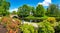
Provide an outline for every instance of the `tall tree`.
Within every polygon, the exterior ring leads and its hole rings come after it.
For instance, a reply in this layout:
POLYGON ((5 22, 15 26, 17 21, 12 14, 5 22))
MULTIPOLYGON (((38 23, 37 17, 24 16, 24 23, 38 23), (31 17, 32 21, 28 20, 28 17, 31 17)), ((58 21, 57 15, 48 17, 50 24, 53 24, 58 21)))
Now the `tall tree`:
POLYGON ((47 8, 47 12, 48 16, 53 16, 54 17, 59 16, 59 9, 58 5, 53 4, 49 4, 51 5, 47 8))
POLYGON ((25 4, 25 5, 22 6, 18 8, 18 16, 25 17, 29 16, 31 11, 32 14, 33 9, 32 8, 34 7, 29 6, 25 4))
POLYGON ((44 16, 45 12, 45 10, 43 6, 39 4, 36 8, 35 15, 35 16, 40 17, 40 16, 44 16))
POLYGON ((4 0, 0 0, 0 15, 4 16, 8 14, 9 13, 8 9, 9 11, 10 3, 4 0))
POLYGON ((15 15, 18 13, 15 11, 13 11, 12 14, 15 15))

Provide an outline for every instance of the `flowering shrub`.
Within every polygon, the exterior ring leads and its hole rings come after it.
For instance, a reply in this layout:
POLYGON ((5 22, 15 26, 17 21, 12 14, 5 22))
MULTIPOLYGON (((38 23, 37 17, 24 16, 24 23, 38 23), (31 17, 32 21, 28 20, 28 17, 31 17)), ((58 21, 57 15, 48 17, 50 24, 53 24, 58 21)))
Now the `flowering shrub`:
POLYGON ((8 28, 10 32, 11 28, 14 32, 15 33, 19 32, 18 31, 19 25, 17 24, 21 24, 19 22, 21 21, 14 19, 12 19, 12 23, 11 21, 8 25, 7 23, 7 28, 8 28))
POLYGON ((2 17, 1 22, 6 24, 12 21, 12 18, 8 17, 2 17))
POLYGON ((57 22, 56 21, 56 19, 54 17, 50 17, 46 20, 51 23, 57 22))
POLYGON ((1 24, 4 26, 2 27, 6 27, 8 23, 10 23, 11 18, 5 16, 1 18, 1 24))
POLYGON ((9 32, 9 33, 13 33, 13 32, 12 28, 9 32))
POLYGON ((6 27, 8 31, 8 32, 13 33, 17 33, 20 25, 21 25, 21 21, 18 19, 13 19, 9 17, 2 17, 1 22, 2 22, 2 26, 3 24, 5 28, 6 27))
POLYGON ((21 25, 21 21, 18 19, 14 19, 17 25, 21 25))

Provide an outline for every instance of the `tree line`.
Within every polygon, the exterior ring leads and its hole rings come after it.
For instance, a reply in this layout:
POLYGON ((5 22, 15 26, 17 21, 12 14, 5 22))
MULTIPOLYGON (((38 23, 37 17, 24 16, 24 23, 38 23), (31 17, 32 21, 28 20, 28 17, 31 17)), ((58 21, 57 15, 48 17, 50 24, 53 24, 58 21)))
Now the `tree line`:
POLYGON ((25 4, 26 5, 24 5, 20 7, 19 6, 17 13, 18 11, 17 15, 19 16, 26 17, 32 15, 32 16, 37 17, 42 17, 46 16, 51 17, 60 17, 60 10, 58 5, 54 4, 50 4, 47 8, 46 10, 44 7, 44 6, 39 4, 39 5, 35 7, 37 8, 35 8, 31 6, 29 6, 25 4), (30 13, 31 11, 31 14, 30 13))
MULTIPOLYGON (((24 17, 31 16, 31 15, 35 17, 42 17, 46 16, 53 17, 59 17, 60 16, 60 12, 59 5, 54 4, 50 4, 45 10, 44 6, 39 4, 40 5, 36 6, 36 8, 32 6, 30 6, 26 4, 23 5, 19 7, 17 12, 15 11, 13 11, 12 14, 16 14, 21 17, 24 17)), ((10 14, 11 12, 9 11, 10 3, 5 0, 0 0, 0 16, 5 16, 10 14)))

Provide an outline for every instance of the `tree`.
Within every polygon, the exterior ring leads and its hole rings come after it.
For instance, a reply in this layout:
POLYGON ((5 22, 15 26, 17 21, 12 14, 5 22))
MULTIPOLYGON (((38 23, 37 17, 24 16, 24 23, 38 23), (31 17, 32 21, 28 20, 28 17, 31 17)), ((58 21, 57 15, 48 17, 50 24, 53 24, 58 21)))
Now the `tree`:
POLYGON ((58 5, 53 4, 49 4, 51 5, 47 8, 47 15, 50 16, 56 17, 59 16, 59 9, 58 5))
POLYGON ((32 14, 33 9, 32 8, 34 7, 29 6, 25 4, 25 5, 22 6, 18 8, 18 16, 22 17, 26 17, 30 15, 30 11, 32 14))
POLYGON ((18 13, 15 11, 13 11, 12 14, 15 15, 18 13))
POLYGON ((39 16, 44 16, 45 12, 45 10, 43 6, 39 4, 36 8, 36 10, 34 14, 36 14, 33 16, 41 17, 39 16))
POLYGON ((4 0, 0 0, 0 15, 5 16, 9 14, 9 10, 8 12, 10 5, 10 3, 4 0))

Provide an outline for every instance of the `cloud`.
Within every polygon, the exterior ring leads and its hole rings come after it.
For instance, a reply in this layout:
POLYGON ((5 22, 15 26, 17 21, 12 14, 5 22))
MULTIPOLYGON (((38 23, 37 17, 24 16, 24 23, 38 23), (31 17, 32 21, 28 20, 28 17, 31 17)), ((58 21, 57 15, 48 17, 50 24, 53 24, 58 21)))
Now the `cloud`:
POLYGON ((44 6, 49 6, 49 5, 51 2, 51 0, 45 0, 41 3, 42 2, 37 3, 40 4, 44 6))
POLYGON ((10 10, 12 12, 13 11, 17 11, 18 9, 19 8, 15 8, 10 10))
POLYGON ((60 3, 59 6, 60 8, 60 3))

